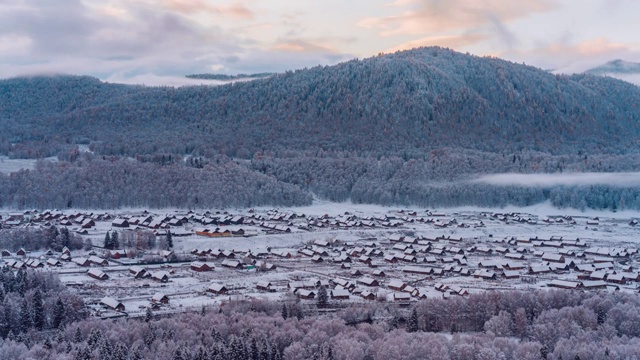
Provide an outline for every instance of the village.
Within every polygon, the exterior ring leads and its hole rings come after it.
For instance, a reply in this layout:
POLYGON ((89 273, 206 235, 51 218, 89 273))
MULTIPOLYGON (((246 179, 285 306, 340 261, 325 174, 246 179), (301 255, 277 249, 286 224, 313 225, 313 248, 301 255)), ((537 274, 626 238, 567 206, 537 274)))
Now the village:
POLYGON ((335 213, 324 213, 324 209, 255 209, 232 211, 145 211, 98 212, 49 210, 1 213, 2 229, 64 227, 90 241, 90 246, 83 249, 55 251, 2 250, 2 265, 14 270, 30 268, 58 273, 63 284, 83 298, 93 316, 104 318, 143 316, 150 310, 160 315, 197 310, 236 301, 269 300, 300 302, 307 309, 315 309, 321 300, 324 309, 339 308, 357 302, 379 301, 403 307, 424 298, 466 297, 474 292, 558 288, 570 291, 616 291, 635 292, 640 281, 637 240, 640 228, 636 219, 557 215, 543 216, 527 214, 474 211, 453 212, 387 208, 340 211, 337 205, 335 213), (107 233, 138 239, 151 234, 171 247, 141 248, 123 246, 106 250, 104 240, 107 233))

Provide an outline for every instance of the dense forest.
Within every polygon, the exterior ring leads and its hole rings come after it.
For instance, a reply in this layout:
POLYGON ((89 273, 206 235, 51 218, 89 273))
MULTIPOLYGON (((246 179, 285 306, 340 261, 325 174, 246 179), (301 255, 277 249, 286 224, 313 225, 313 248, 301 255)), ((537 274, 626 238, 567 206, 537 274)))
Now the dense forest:
POLYGON ((611 209, 640 208, 637 187, 616 185, 523 187, 494 185, 475 181, 480 175, 496 173, 639 172, 640 88, 622 81, 592 75, 556 76, 539 69, 494 58, 474 56, 440 48, 422 48, 329 66, 320 66, 222 86, 150 87, 113 84, 82 76, 38 76, 0 80, 0 156, 35 159, 58 157, 59 163, 40 163, 35 170, 0 175, 0 207, 116 208, 126 206, 175 207, 242 207, 262 205, 288 206, 309 204, 314 196, 335 201, 397 205, 443 206, 476 205, 486 206, 529 205, 548 200, 560 207, 611 209), (80 156, 79 146, 94 154, 80 156))
POLYGON ((89 77, 66 76, 15 78, 0 81, 0 120, 3 126, 3 148, 7 151, 8 144, 40 142, 54 146, 89 141, 100 154, 131 155, 161 152, 198 155, 216 153, 245 158, 264 151, 291 150, 355 151, 361 154, 411 156, 442 147, 464 148, 494 152, 528 150, 572 154, 582 151, 593 153, 629 153, 640 133, 640 88, 622 81, 588 75, 556 76, 539 69, 494 58, 471 56, 440 48, 422 48, 361 60, 354 60, 330 67, 323 66, 277 74, 268 78, 219 86, 201 86, 176 88, 130 86, 104 83, 89 77))
MULTIPOLYGON (((5 266, 0 269, 0 339, 13 339, 27 345, 31 344, 30 339, 35 333, 37 336, 63 328, 67 325, 85 318, 87 314, 83 300, 79 297, 69 292, 62 284, 56 275, 50 272, 44 272, 32 270, 22 270, 14 271, 5 266)), ((5 356, 0 355, 1 359, 12 359, 17 357, 5 356)))
POLYGON ((504 359, 582 359, 630 359, 640 357, 639 298, 633 294, 582 292, 556 290, 490 292, 446 299, 428 299, 407 307, 375 302, 348 307, 338 311, 319 314, 295 300, 279 303, 257 300, 232 302, 218 308, 204 308, 200 311, 158 318, 150 310, 143 319, 124 319, 111 321, 84 319, 82 312, 70 313, 72 300, 60 301, 62 295, 45 297, 56 281, 42 281, 34 288, 27 280, 39 276, 36 272, 21 273, 1 272, 2 289, 7 288, 3 307, 8 318, 3 318, 0 342, 0 359, 75 359, 126 360, 130 359, 195 360, 247 359, 270 360, 425 359, 485 360, 504 359), (15 297, 23 290, 25 297, 15 297), (24 318, 26 323, 15 321, 24 318))
POLYGON ((560 208, 624 210, 640 208, 640 181, 623 184, 550 184, 537 186, 491 183, 478 177, 482 170, 489 167, 499 172, 535 174, 550 172, 584 172, 631 171, 640 167, 640 155, 591 156, 587 159, 579 156, 556 157, 535 153, 507 156, 488 153, 454 152, 440 152, 427 159, 373 158, 333 154, 326 156, 300 156, 284 158, 256 158, 251 161, 240 161, 221 156, 211 159, 200 157, 183 158, 175 155, 141 155, 134 159, 111 156, 98 156, 88 153, 61 156, 59 161, 38 161, 34 170, 22 170, 8 174, 0 173, 0 206, 24 209, 68 208, 107 209, 134 207, 201 209, 214 207, 299 206, 311 204, 314 196, 336 202, 351 201, 355 203, 391 205, 412 205, 426 207, 451 207, 472 205, 485 207, 528 206, 547 201, 560 208))
POLYGON ((202 166, 196 161, 190 167, 186 164, 161 164, 118 158, 94 158, 88 153, 72 162, 39 162, 34 170, 23 170, 6 175, 0 173, 0 206, 23 208, 93 208, 110 209, 122 207, 153 207, 158 208, 175 206, 200 208, 207 207, 248 207, 264 205, 292 206, 310 204, 311 196, 297 186, 281 182, 270 176, 264 175, 232 162, 217 164, 212 162, 202 166))

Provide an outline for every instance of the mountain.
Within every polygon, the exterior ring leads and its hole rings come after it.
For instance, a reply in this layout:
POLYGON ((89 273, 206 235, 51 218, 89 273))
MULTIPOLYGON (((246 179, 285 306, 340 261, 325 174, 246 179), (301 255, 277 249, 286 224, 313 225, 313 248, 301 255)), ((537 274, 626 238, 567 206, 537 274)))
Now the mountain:
POLYGON ((640 63, 629 62, 619 59, 608 62, 604 64, 591 69, 585 71, 586 74, 600 75, 615 74, 640 74, 640 63))
POLYGON ((615 60, 585 71, 585 74, 610 77, 619 79, 636 85, 640 85, 640 63, 629 62, 621 60, 615 60))
POLYGON ((40 147, 40 155, 52 147, 90 141, 93 149, 102 154, 132 155, 165 152, 185 154, 222 154, 247 158, 263 152, 346 151, 360 154, 416 156, 438 148, 461 148, 501 153, 529 150, 560 154, 574 154, 578 152, 627 152, 635 147, 640 134, 640 88, 621 81, 584 74, 571 76, 553 75, 539 69, 494 58, 471 56, 440 48, 421 48, 340 64, 286 72, 262 79, 213 87, 204 86, 173 88, 108 84, 92 78, 72 76, 17 78, 0 81, 0 123, 4 131, 0 137, 0 149, 15 148, 21 144, 40 147))
POLYGON ((216 74, 207 73, 203 74, 194 74, 186 75, 187 78, 194 79, 217 80, 228 81, 232 80, 247 79, 254 79, 268 77, 273 75, 275 73, 265 73, 243 74, 232 75, 220 74, 216 74))

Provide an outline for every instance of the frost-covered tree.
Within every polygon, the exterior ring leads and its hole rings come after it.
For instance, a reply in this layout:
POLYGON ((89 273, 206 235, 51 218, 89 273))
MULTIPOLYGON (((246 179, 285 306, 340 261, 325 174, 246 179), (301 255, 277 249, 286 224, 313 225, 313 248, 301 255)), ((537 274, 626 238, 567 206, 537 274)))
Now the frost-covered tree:
POLYGON ((31 307, 33 313, 32 318, 33 322, 33 326, 38 330, 42 330, 45 326, 46 319, 45 316, 44 303, 42 297, 42 293, 40 289, 36 289, 33 295, 31 307))
POLYGON ((418 317, 416 308, 414 308, 411 313, 411 314, 408 319, 406 328, 407 332, 416 332, 419 330, 418 317))
POLYGON ((65 317, 65 308, 64 304, 60 298, 57 298, 54 309, 52 326, 55 329, 59 328, 64 325, 65 317))
POLYGON ((318 290, 316 301, 318 308, 322 308, 326 306, 328 302, 328 294, 327 290, 325 286, 321 286, 318 290))

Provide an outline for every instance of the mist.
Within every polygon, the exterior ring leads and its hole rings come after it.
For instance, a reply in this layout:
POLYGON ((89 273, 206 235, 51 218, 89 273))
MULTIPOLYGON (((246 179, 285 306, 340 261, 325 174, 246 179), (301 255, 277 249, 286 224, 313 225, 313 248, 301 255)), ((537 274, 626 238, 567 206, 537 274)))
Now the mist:
POLYGON ((484 175, 473 181, 475 182, 504 186, 546 187, 561 186, 577 186, 606 185, 623 187, 640 186, 640 172, 625 172, 621 173, 572 173, 550 174, 521 174, 509 173, 484 175))

